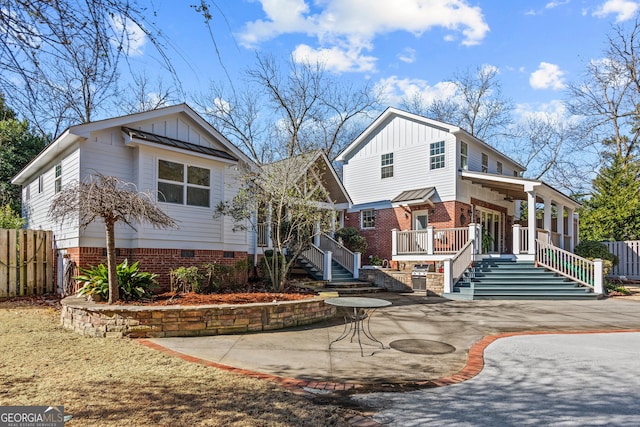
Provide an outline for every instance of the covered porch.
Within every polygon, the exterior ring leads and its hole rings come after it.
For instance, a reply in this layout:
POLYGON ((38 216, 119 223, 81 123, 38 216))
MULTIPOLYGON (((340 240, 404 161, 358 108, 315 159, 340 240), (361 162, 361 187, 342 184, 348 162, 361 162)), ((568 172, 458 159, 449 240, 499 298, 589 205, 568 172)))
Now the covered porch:
POLYGON ((430 225, 421 230, 392 230, 392 259, 396 261, 412 261, 417 260, 434 261, 449 258, 461 250, 475 236, 477 242, 482 242, 479 246, 480 253, 497 255, 508 254, 517 259, 533 260, 536 249, 536 238, 571 253, 578 242, 578 229, 579 223, 576 211, 580 204, 541 181, 476 172, 462 171, 460 175, 461 179, 499 194, 503 198, 505 203, 513 203, 515 213, 513 223, 510 227, 503 225, 496 227, 483 216, 479 216, 480 209, 474 209, 476 214, 469 226, 453 228, 436 228, 430 225), (498 238, 501 244, 493 244, 498 238))

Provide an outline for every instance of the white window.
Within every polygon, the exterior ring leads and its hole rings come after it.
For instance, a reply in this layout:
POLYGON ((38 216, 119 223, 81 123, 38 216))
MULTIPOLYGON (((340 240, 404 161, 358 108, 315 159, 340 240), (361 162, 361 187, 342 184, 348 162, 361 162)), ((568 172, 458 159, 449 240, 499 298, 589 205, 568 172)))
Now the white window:
POLYGON ((389 153, 387 154, 383 154, 381 157, 381 177, 382 179, 386 178, 393 177, 393 153, 389 153))
POLYGON ((57 164, 55 167, 55 178, 54 185, 55 193, 57 193, 61 191, 62 185, 61 186, 62 180, 62 168, 61 164, 57 164))
POLYGON ((28 201, 29 201, 31 197, 31 193, 30 189, 31 187, 31 183, 29 183, 25 188, 25 200, 28 201))
POLYGON ((460 168, 463 170, 468 170, 468 147, 467 143, 463 142, 461 142, 460 153, 460 168))
POLYGON ((430 143, 430 169, 435 169, 444 168, 445 164, 445 141, 438 141, 440 142, 430 143))
POLYGON ((488 172, 488 155, 484 153, 482 153, 482 172, 484 173, 488 172))
POLYGON ((368 209, 366 210, 362 210, 361 213, 361 228, 374 228, 375 226, 375 219, 374 210, 372 209, 368 209))
POLYGON ((159 160, 158 167, 158 200, 162 202, 188 205, 193 206, 210 207, 210 170, 202 168, 164 160, 159 160))
POLYGON ((497 162, 497 174, 502 174, 503 172, 503 164, 501 162, 497 162))

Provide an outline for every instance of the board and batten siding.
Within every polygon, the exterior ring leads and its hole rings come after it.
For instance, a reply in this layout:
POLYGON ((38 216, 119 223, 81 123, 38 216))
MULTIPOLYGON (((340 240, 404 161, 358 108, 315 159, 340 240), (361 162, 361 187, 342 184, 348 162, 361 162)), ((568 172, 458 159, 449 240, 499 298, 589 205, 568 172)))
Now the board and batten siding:
POLYGON ((71 218, 63 223, 56 223, 47 215, 55 194, 55 171, 56 165, 60 164, 62 169, 61 182, 62 188, 66 185, 79 179, 80 150, 78 145, 66 150, 51 163, 46 169, 39 171, 39 174, 32 176, 28 184, 23 186, 22 190, 23 204, 23 216, 26 220, 25 228, 33 229, 54 230, 56 244, 62 247, 77 245, 79 234, 78 219, 71 218), (42 192, 39 192, 39 179, 42 175, 43 185, 42 192), (30 198, 26 201, 27 187, 29 187, 30 198))
POLYGON ((431 126, 402 117, 394 116, 380 126, 378 130, 362 143, 359 150, 354 153, 343 166, 344 184, 355 205, 392 199, 402 191, 434 186, 438 190, 434 201, 445 201, 455 199, 455 186, 456 168, 458 153, 455 136, 443 129, 431 126), (430 170, 430 143, 445 141, 445 168, 430 170), (389 178, 381 178, 381 155, 393 152, 394 175, 389 178))

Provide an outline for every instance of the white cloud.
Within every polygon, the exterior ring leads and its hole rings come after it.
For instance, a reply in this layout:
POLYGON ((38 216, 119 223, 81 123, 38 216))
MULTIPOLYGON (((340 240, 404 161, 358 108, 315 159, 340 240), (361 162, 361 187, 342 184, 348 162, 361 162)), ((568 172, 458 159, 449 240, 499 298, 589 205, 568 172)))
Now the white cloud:
POLYGON ((361 55, 362 49, 343 49, 337 46, 329 48, 321 48, 315 49, 305 44, 301 44, 296 47, 292 54, 295 61, 298 62, 322 63, 327 70, 338 72, 347 72, 351 71, 364 72, 374 71, 375 67, 376 58, 372 56, 361 55))
POLYGON ((522 120, 532 119, 539 118, 537 119, 553 118, 559 121, 561 120, 565 120, 569 117, 565 102, 561 100, 552 100, 548 102, 534 105, 528 104, 517 104, 515 107, 514 116, 522 120))
POLYGON ((468 46, 479 44, 490 30, 479 7, 469 5, 467 0, 326 0, 311 3, 311 0, 259 0, 265 14, 264 19, 248 22, 238 37, 243 46, 251 47, 284 34, 303 34, 317 39, 319 48, 307 48, 319 52, 326 51, 334 56, 341 52, 352 58, 368 58, 361 52, 372 49, 374 40, 377 36, 400 31, 410 32, 417 37, 434 28, 443 28, 447 30, 446 39, 461 38, 461 44, 468 46))
POLYGON ((569 3, 571 1, 569 0, 559 1, 555 0, 557 1, 552 1, 548 2, 545 6, 545 9, 552 9, 569 3))
POLYGON ((118 38, 113 40, 112 43, 117 45, 122 42, 125 54, 129 56, 140 56, 144 54, 143 49, 148 39, 144 31, 134 22, 121 16, 111 16, 111 24, 118 38), (123 34, 121 42, 120 38, 120 34, 123 34))
POLYGON ((416 50, 412 48, 408 47, 404 49, 397 55, 397 56, 400 61, 407 63, 411 63, 415 62, 416 58, 416 50))
POLYGON ((411 97, 418 94, 428 103, 436 99, 455 96, 456 90, 455 85, 450 82, 440 82, 432 86, 426 80, 416 79, 401 79, 396 76, 393 76, 379 80, 375 85, 375 89, 380 92, 385 102, 390 105, 399 105, 402 99, 411 97))
POLYGON ((559 66, 557 65, 545 62, 541 62, 538 69, 530 74, 529 83, 533 89, 547 89, 560 90, 566 87, 563 81, 564 72, 560 70, 559 66))
POLYGON ((597 8, 593 15, 600 18, 604 18, 612 14, 616 15, 616 22, 622 22, 633 18, 640 7, 639 2, 628 0, 606 0, 601 6, 597 8))

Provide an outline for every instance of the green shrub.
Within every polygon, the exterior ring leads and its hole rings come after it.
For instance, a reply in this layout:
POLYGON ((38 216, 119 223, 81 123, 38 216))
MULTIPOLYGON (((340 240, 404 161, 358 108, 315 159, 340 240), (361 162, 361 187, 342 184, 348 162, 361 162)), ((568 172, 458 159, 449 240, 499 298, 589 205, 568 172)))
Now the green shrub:
POLYGON ((25 220, 21 217, 19 213, 15 213, 11 208, 11 207, 8 203, 5 207, 0 206, 0 229, 20 229, 25 224, 25 220))
POLYGON ((202 292, 202 280, 203 278, 197 266, 186 267, 182 266, 170 271, 171 291, 174 292, 202 292))
MULTIPOLYGON (((117 265, 117 274, 120 298, 124 300, 138 300, 150 296, 153 290, 157 287, 156 274, 145 272, 139 270, 139 260, 128 266, 127 258, 123 262, 117 265)), ((79 295, 96 295, 105 300, 109 298, 108 269, 103 263, 97 266, 88 268, 78 268, 81 274, 75 278, 82 287, 78 292, 79 295)))
POLYGON ((578 255, 585 258, 592 259, 597 259, 597 258, 610 261, 612 265, 611 267, 618 265, 619 261, 617 256, 609 252, 606 245, 600 242, 596 241, 587 241, 589 240, 580 242, 575 248, 574 252, 578 255))
POLYGON ((233 265, 220 264, 216 262, 202 265, 202 273, 206 284, 203 290, 205 292, 230 291, 240 289, 246 282, 248 264, 248 260, 237 260, 233 265))
POLYGON ((350 250, 354 252, 358 252, 363 253, 367 250, 368 246, 367 242, 365 237, 361 236, 356 228, 352 227, 346 227, 341 229, 340 229, 335 232, 335 238, 342 241, 343 244, 350 250))

